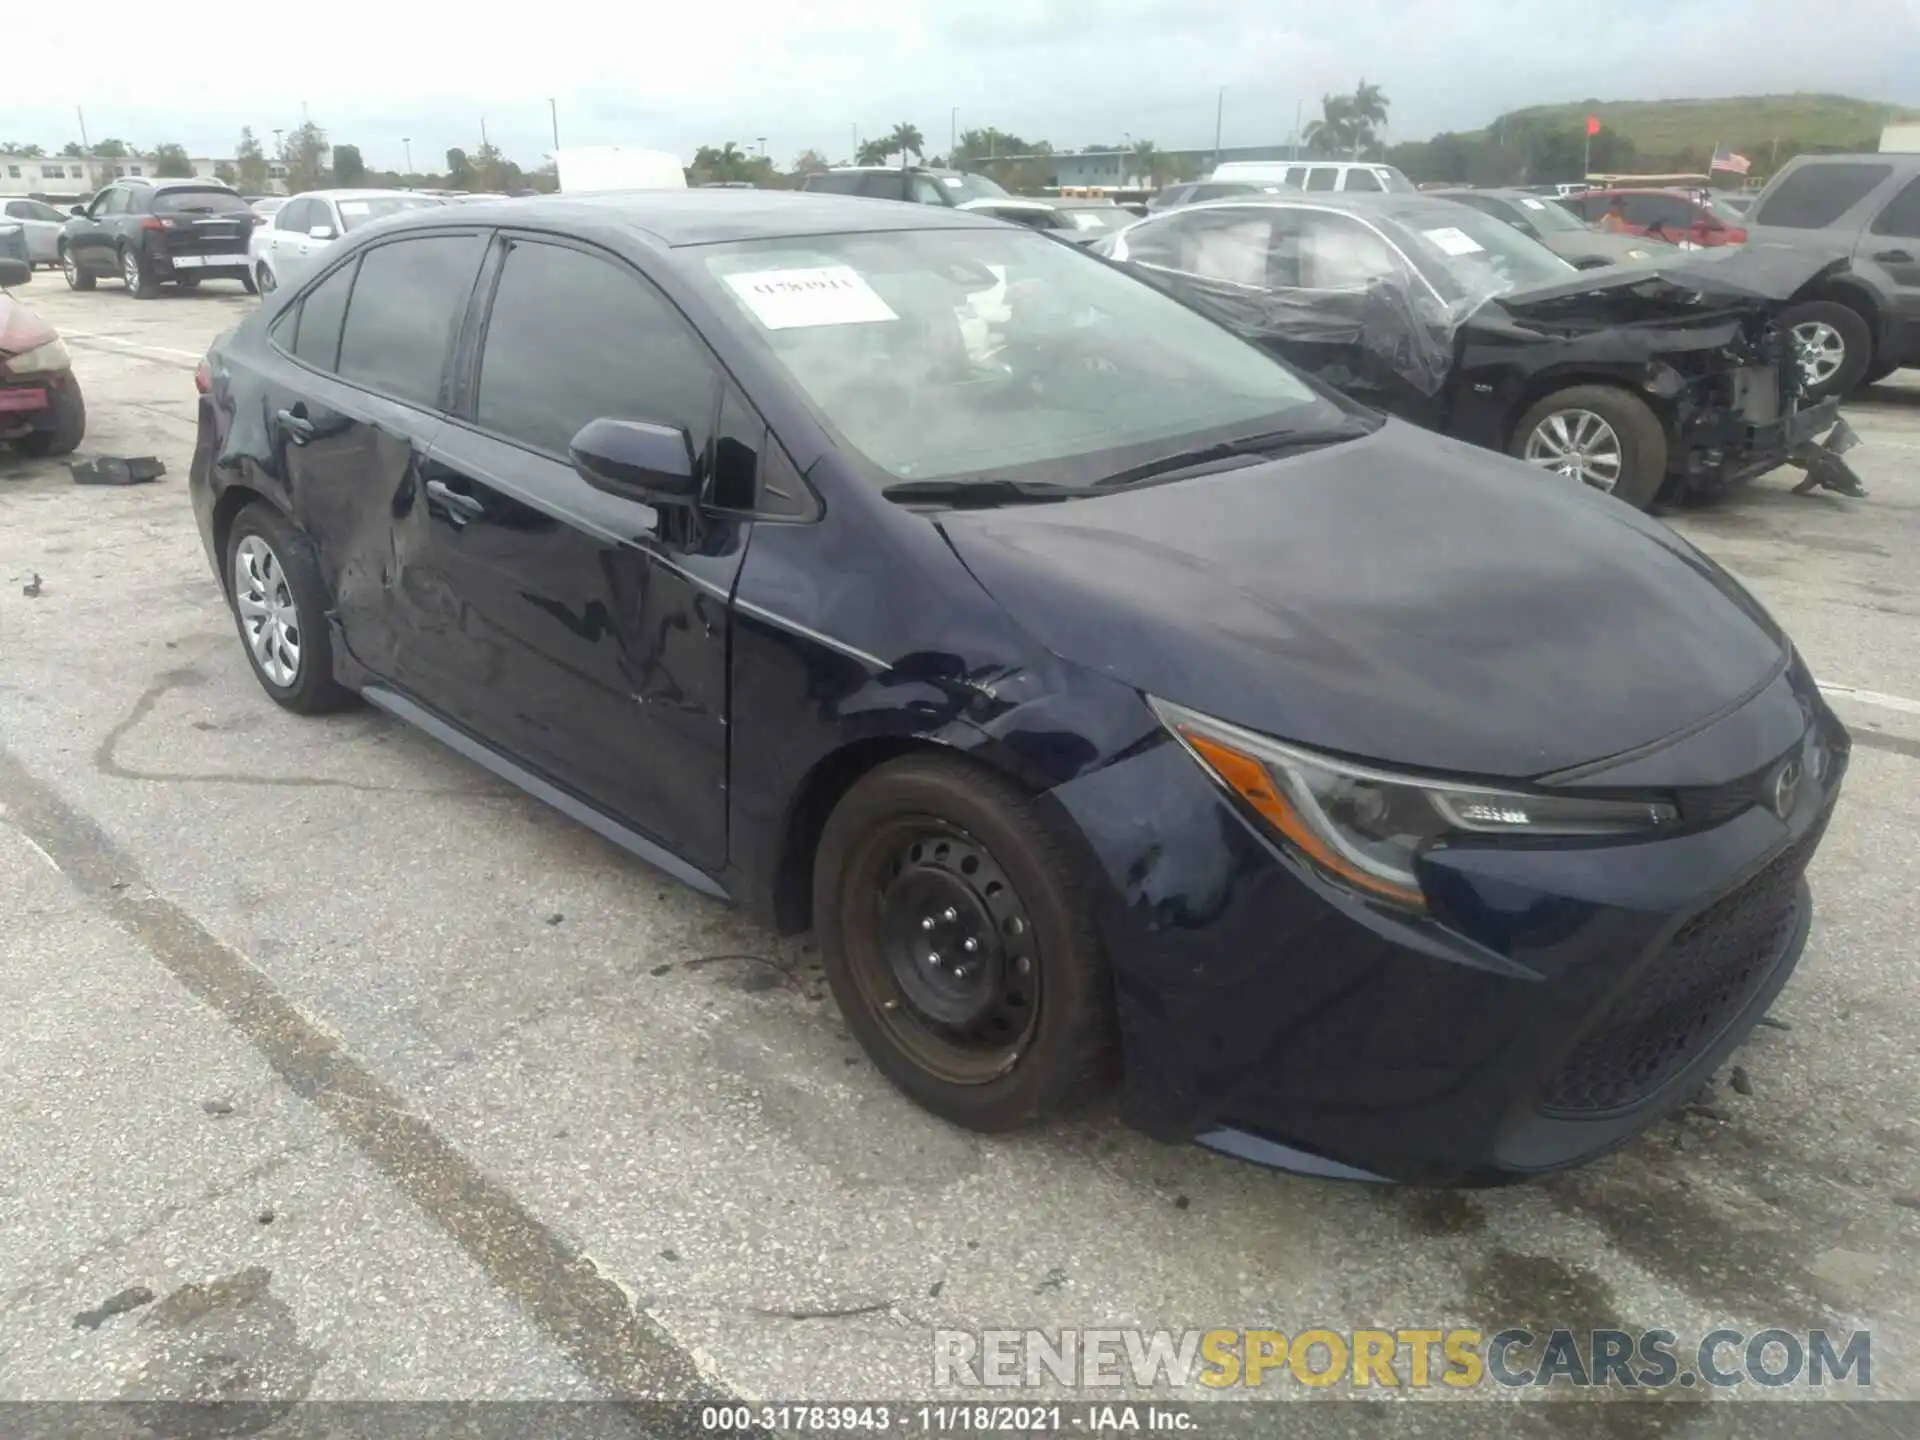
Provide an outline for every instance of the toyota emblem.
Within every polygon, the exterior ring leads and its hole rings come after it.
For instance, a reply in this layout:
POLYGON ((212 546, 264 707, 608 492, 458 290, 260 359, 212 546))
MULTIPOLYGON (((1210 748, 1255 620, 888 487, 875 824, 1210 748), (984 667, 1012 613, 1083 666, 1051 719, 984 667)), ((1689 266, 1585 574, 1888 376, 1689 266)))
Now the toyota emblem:
POLYGON ((1792 813, 1803 772, 1800 761, 1796 758, 1787 761, 1776 773, 1772 782, 1769 802, 1776 815, 1784 819, 1792 813))

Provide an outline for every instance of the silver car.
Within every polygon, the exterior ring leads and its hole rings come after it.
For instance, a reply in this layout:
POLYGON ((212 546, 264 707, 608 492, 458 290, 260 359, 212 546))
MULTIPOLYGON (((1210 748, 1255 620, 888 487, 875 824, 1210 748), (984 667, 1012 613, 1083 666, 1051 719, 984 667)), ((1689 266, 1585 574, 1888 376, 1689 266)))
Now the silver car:
POLYGON ((46 203, 34 199, 15 198, 6 200, 0 213, 6 220, 20 225, 26 236, 29 264, 57 266, 59 262, 58 239, 67 216, 46 203))
POLYGON ((437 197, 401 191, 371 189, 311 191, 291 198, 254 229, 249 242, 250 266, 262 295, 293 279, 323 251, 347 232, 401 211, 446 203, 437 197))

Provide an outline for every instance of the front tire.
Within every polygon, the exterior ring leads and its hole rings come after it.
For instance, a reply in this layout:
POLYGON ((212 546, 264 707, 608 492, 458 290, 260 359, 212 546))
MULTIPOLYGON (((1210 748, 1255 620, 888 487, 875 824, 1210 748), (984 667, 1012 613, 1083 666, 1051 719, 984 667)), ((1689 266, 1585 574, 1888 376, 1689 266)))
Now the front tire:
POLYGON ((60 266, 69 289, 78 292, 93 291, 97 282, 95 276, 81 267, 77 259, 69 247, 62 245, 60 249, 60 266))
POLYGON ((1834 301, 1816 300, 1793 306, 1777 322, 1788 330, 1795 344, 1807 385, 1802 398, 1807 404, 1851 393, 1863 380, 1872 361, 1872 333, 1867 320, 1854 308, 1834 301))
POLYGON ((262 262, 254 272, 254 284, 251 288, 253 292, 264 296, 272 294, 277 287, 277 283, 271 270, 262 262))
POLYGON ((249 295, 259 295, 263 293, 263 287, 257 283, 254 276, 242 270, 239 279, 245 293, 249 295))
POLYGON ((1541 399, 1522 416, 1509 440, 1509 453, 1541 468, 1580 479, 1643 511, 1650 508, 1667 480, 1668 450, 1666 432, 1659 418, 1645 402, 1625 390, 1605 385, 1573 386, 1541 399))
POLYGON ((138 299, 152 299, 157 292, 158 287, 144 259, 136 247, 123 245, 119 253, 121 275, 128 293, 138 299))
POLYGON ((86 426, 86 413, 83 396, 77 383, 69 377, 67 383, 50 390, 51 407, 55 423, 52 429, 34 431, 13 443, 20 453, 33 458, 44 458, 68 454, 75 450, 84 438, 86 426))
POLYGON ((242 509, 230 529, 224 559, 224 574, 240 637, 257 680, 276 703, 295 713, 310 715, 342 708, 356 697, 335 680, 326 615, 326 592, 311 544, 281 513, 262 501, 242 509))
POLYGON ((1112 1069, 1114 1024, 1107 966, 1075 861, 1031 797, 993 771, 954 756, 914 754, 882 765, 854 785, 831 814, 814 857, 814 911, 826 975, 847 1023, 877 1068, 920 1105, 953 1124, 988 1133, 1009 1131, 1061 1112, 1096 1090, 1112 1069))

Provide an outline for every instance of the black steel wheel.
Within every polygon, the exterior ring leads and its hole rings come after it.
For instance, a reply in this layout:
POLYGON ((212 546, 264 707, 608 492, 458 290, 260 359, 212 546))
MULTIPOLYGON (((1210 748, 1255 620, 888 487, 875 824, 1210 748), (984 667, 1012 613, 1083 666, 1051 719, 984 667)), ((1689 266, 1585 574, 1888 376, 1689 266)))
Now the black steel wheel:
POLYGON ((1011 1130, 1064 1108, 1105 1079, 1112 1050, 1111 1002, 1105 962, 1072 861, 1029 797, 998 775, 957 757, 926 755, 896 760, 875 770, 849 791, 828 821, 815 860, 815 913, 828 978, 847 1021, 880 1070, 927 1109, 957 1124, 984 1131, 1011 1130))

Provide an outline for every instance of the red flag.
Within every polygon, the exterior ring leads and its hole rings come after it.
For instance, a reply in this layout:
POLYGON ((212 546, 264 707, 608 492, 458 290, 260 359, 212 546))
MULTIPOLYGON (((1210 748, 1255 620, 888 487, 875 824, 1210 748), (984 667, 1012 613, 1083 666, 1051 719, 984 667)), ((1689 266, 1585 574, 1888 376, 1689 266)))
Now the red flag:
POLYGON ((1590 137, 1595 136, 1600 133, 1601 127, 1601 123, 1597 117, 1591 115, 1587 117, 1587 135, 1590 137))

